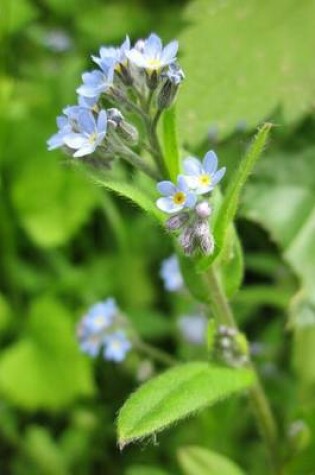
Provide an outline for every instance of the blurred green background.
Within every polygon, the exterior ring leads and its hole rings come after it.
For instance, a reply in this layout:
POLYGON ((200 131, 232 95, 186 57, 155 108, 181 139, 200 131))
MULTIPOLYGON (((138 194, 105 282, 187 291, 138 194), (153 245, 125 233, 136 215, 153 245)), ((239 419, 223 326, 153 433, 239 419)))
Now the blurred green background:
MULTIPOLYGON (((187 76, 178 100, 179 129, 184 149, 200 154, 213 147, 223 163, 229 167, 226 182, 247 147, 257 125, 268 119, 275 123, 273 137, 243 196, 237 225, 245 253, 245 285, 232 301, 240 323, 254 343, 256 360, 285 434, 293 420, 304 420, 310 431, 315 430, 315 237, 315 92, 314 33, 315 2, 310 0, 241 0, 144 1, 112 0, 1 0, 0 9, 0 279, 0 470, 3 474, 26 475, 113 474, 134 475, 203 475, 182 470, 176 453, 191 444, 212 448, 233 458, 251 475, 266 474, 264 454, 246 401, 238 399, 221 404, 159 436, 157 445, 150 443, 125 449, 122 455, 116 446, 114 418, 120 406, 137 384, 136 372, 142 359, 134 354, 123 367, 100 361, 92 362, 80 353, 75 338, 75 324, 90 304, 113 295, 144 338, 183 358, 203 358, 205 350, 192 348, 178 337, 175 321, 179 314, 188 311, 191 303, 182 297, 166 294, 158 275, 160 262, 172 252, 170 240, 150 219, 121 199, 95 186, 58 152, 48 154, 45 141, 55 130, 55 118, 65 105, 73 103, 82 71, 91 67, 90 54, 96 53, 102 44, 119 44, 128 33, 133 40, 155 31, 166 41, 176 38, 180 40, 180 61, 187 76)), ((288 474, 307 475, 315 474, 314 436, 307 445, 301 433, 303 450, 288 467, 288 474)))

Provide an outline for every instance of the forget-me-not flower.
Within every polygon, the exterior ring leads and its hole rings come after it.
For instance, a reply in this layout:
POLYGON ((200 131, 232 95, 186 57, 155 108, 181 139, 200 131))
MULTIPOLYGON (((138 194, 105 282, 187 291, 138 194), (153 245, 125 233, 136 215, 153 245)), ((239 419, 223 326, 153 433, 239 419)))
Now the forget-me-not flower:
POLYGON ((58 128, 58 132, 48 139, 47 143, 49 151, 54 150, 63 146, 64 144, 64 137, 70 133, 71 133, 72 129, 71 122, 70 124, 69 118, 63 115, 64 116, 58 116, 56 120, 58 128))
POLYGON ((196 203, 197 199, 195 193, 190 190, 188 185, 184 176, 178 175, 177 186, 170 181, 162 181, 157 184, 157 188, 160 193, 165 196, 158 199, 156 203, 158 208, 167 213, 175 213, 180 211, 185 208, 193 208, 196 203))
POLYGON ((86 72, 82 74, 83 84, 77 89, 77 93, 82 96, 90 98, 97 98, 103 93, 107 92, 113 84, 114 76, 114 69, 112 60, 102 64, 102 70, 94 70, 91 72, 86 72))
POLYGON ((105 110, 101 110, 96 119, 90 111, 82 109, 78 114, 77 121, 77 130, 65 135, 63 139, 64 143, 71 149, 76 150, 73 154, 74 157, 81 157, 93 153, 96 149, 103 141, 106 135, 107 127, 107 115, 105 110))
POLYGON ((125 64, 127 62, 127 58, 126 54, 130 49, 130 40, 128 35, 125 40, 120 47, 100 47, 100 55, 96 56, 92 55, 93 61, 97 64, 103 69, 109 64, 113 66, 115 70, 119 69, 121 64, 125 64))
POLYGON ((71 118, 76 118, 81 109, 86 109, 92 112, 97 112, 98 110, 98 98, 96 97, 86 97, 78 95, 78 104, 72 106, 68 106, 63 109, 63 113, 67 116, 71 118))
POLYGON ((182 336, 188 342, 193 344, 198 345, 202 344, 205 340, 205 336, 207 327, 207 318, 203 315, 197 314, 195 315, 185 315, 179 318, 178 322, 178 326, 182 336))
POLYGON ((163 48, 162 40, 157 35, 153 33, 143 43, 141 48, 133 48, 126 53, 127 57, 132 63, 141 68, 145 68, 148 72, 159 71, 176 61, 176 57, 178 49, 178 41, 173 41, 171 42, 163 48))
POLYGON ((196 157, 190 157, 184 160, 183 168, 184 167, 185 178, 188 184, 198 195, 207 193, 213 190, 216 184, 221 180, 225 173, 226 169, 224 166, 217 171, 218 164, 218 160, 214 151, 208 151, 205 156, 202 163, 196 157))
POLYGON ((104 339, 105 346, 104 347, 104 356, 106 360, 117 362, 122 362, 125 358, 127 353, 131 348, 131 344, 126 336, 124 331, 119 330, 115 332, 107 335, 104 339))
POLYGON ((165 289, 170 292, 175 292, 180 290, 183 288, 184 284, 183 278, 181 273, 179 264, 177 256, 175 254, 162 261, 160 272, 160 276, 163 280, 165 289))

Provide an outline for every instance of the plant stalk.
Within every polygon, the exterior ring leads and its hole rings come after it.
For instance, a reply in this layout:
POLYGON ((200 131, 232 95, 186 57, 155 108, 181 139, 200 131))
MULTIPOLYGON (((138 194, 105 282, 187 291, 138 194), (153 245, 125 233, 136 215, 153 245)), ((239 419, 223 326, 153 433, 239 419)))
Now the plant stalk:
MULTIPOLYGON (((274 475, 283 475, 281 467, 279 451, 279 441, 278 428, 267 397, 262 386, 253 363, 250 361, 249 365, 255 374, 256 378, 255 384, 249 391, 249 396, 258 425, 262 436, 265 442, 269 454, 270 462, 274 475)), ((206 273, 205 277, 210 293, 210 305, 214 316, 221 324, 236 328, 238 328, 230 305, 224 292, 217 274, 212 265, 206 273)))

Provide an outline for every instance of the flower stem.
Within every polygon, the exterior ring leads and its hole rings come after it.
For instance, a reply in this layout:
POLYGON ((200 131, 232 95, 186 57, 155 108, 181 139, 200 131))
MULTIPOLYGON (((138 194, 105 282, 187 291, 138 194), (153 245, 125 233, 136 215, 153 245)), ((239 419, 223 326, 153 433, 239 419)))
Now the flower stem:
MULTIPOLYGON (((275 475, 282 475, 279 452, 279 443, 278 428, 267 397, 262 386, 253 363, 250 361, 250 366, 256 376, 256 382, 249 392, 249 395, 257 422, 262 436, 265 442, 269 455, 271 467, 275 475)), ((236 328, 237 326, 231 307, 223 290, 217 273, 212 265, 205 275, 206 282, 209 289, 212 312, 219 323, 236 328)))
POLYGON ((141 340, 137 340, 136 344, 135 345, 139 350, 146 354, 154 360, 167 366, 174 366, 178 364, 179 363, 177 360, 167 353, 153 346, 148 344, 141 340))

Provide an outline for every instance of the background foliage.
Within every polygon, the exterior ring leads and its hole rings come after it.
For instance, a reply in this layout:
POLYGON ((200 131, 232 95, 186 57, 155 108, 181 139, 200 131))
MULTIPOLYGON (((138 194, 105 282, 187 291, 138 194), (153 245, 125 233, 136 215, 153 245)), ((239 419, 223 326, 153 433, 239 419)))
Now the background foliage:
MULTIPOLYGON (((114 295, 143 337, 183 358, 204 358, 206 349, 190 348, 176 332, 176 318, 190 309, 186 298, 165 294, 158 273, 160 262, 171 253, 171 243, 159 228, 131 204, 94 185, 60 155, 47 153, 45 141, 55 131, 54 119, 64 105, 74 102, 81 71, 90 65, 88 56, 102 44, 120 42, 127 32, 134 39, 155 31, 165 39, 180 38, 181 61, 187 75, 178 103, 179 130, 184 149, 200 154, 212 146, 228 169, 227 184, 257 125, 268 119, 276 123, 271 140, 242 197, 237 225, 245 253, 245 286, 232 298, 236 314, 257 350, 255 358, 285 433, 291 421, 304 419, 308 434, 315 430, 314 390, 315 386, 315 240, 315 162, 314 131, 315 68, 313 58, 315 39, 313 24, 315 5, 313 0, 222 1, 218 0, 166 1, 1 0, 0 9, 0 148, 0 233, 1 245, 0 262, 1 282, 0 305, 0 472, 17 475, 114 474, 135 475, 199 474, 241 474, 240 468, 223 458, 228 455, 249 474, 259 475, 264 473, 264 455, 245 400, 239 399, 224 402, 158 436, 158 445, 132 446, 121 454, 117 448, 114 421, 117 410, 138 383, 135 376, 141 357, 133 355, 124 366, 116 367, 100 360, 93 364, 80 354, 75 339, 75 325, 83 311, 97 300, 114 295), (64 47, 55 47, 58 35, 66 41, 64 47)), ((314 440, 304 432, 299 443, 301 451, 287 473, 310 475, 314 473, 314 440)))

